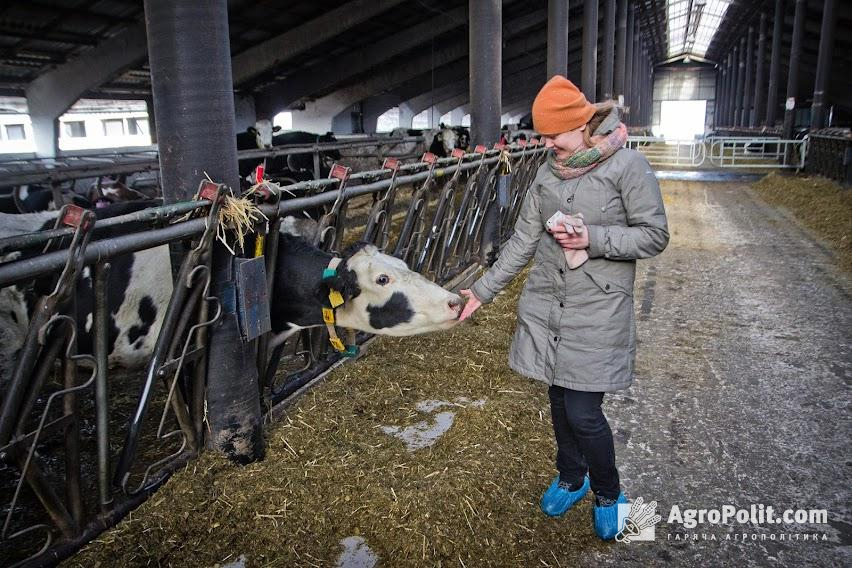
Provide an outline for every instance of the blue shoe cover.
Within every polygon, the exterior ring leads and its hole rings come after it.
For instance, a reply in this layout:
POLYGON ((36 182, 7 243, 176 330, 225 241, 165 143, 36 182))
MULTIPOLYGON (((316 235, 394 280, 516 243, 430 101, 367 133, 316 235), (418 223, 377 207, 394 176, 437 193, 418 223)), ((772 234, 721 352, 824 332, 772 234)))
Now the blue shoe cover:
POLYGON ((606 541, 614 539, 621 528, 618 523, 618 504, 625 504, 628 502, 622 491, 619 495, 615 503, 609 506, 598 506, 596 503, 593 508, 594 524, 594 528, 596 533, 602 540, 606 541))
POLYGON ((557 475, 542 497, 540 503, 541 510, 546 514, 552 517, 557 517, 563 514, 581 499, 582 499, 589 490, 590 486, 589 476, 585 476, 581 487, 575 491, 571 491, 559 486, 559 476, 557 475))

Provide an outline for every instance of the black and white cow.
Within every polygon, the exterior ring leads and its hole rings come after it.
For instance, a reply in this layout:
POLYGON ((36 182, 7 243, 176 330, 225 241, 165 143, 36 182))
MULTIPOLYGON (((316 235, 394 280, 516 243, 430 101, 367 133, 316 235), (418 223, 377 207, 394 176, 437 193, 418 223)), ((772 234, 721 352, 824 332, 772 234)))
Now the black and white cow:
MULTIPOLYGON (((334 280, 322 281, 322 273, 333 256, 311 245, 299 232, 304 221, 289 217, 282 223, 275 283, 270 308, 274 336, 273 345, 278 345, 298 330, 323 325, 321 307, 330 285, 340 291, 346 302, 336 310, 338 325, 381 335, 406 336, 451 328, 457 324, 463 299, 408 269, 402 260, 381 253, 372 245, 361 243, 344 252, 334 280)), ((172 291, 172 283, 168 247, 163 246, 112 259, 108 285, 110 308, 109 366, 142 367, 149 361, 172 291)), ((0 384, 10 377, 16 354, 22 346, 37 295, 33 286, 0 288, 0 384)), ((91 335, 93 300, 91 275, 87 266, 78 285, 77 320, 82 327, 78 339, 80 353, 92 353, 91 335)), ((0 215, 0 238, 53 225, 56 212, 26 215, 0 215)), ((101 215, 110 213, 108 209, 97 211, 101 215)))
MULTIPOLYGON (((453 128, 442 125, 438 128, 421 130, 417 129, 411 129, 402 127, 392 130, 390 134, 390 138, 410 136, 422 136, 424 149, 440 158, 449 157, 455 148, 459 147, 459 133, 453 128)), ((407 146, 402 151, 409 153, 414 152, 413 142, 410 151, 407 146)))

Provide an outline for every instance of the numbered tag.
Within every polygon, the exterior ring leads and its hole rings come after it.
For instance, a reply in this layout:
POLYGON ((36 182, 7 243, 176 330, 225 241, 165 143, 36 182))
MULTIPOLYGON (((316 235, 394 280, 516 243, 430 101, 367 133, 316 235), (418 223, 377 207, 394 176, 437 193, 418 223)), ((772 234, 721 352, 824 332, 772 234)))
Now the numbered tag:
POLYGON ((523 147, 527 146, 528 143, 526 139, 519 139, 516 141, 519 146, 523 148, 523 147))
POLYGON ((351 173, 351 168, 338 164, 334 164, 331 169, 329 176, 329 179, 337 179, 343 182, 347 181, 351 173))
POLYGON ((475 153, 480 154, 485 154, 487 151, 487 147, 484 145, 476 145, 475 148, 475 153))
POLYGON ((61 222, 64 225, 75 228, 80 226, 86 211, 82 208, 73 204, 69 204, 65 206, 61 222))
POLYGON ((531 138, 530 140, 530 144, 536 146, 540 144, 540 140, 537 138, 531 138))
POLYGON ((463 149, 457 148, 452 150, 452 154, 451 154, 453 158, 459 159, 463 159, 465 155, 465 153, 463 149))
POLYGON ((436 155, 430 152, 427 152, 422 155, 421 161, 429 164, 433 164, 438 161, 436 160, 438 159, 436 155))
POLYGON ((332 308, 336 308, 344 303, 344 300, 340 292, 336 290, 331 290, 328 297, 331 304, 332 308))
POLYGON ((259 184, 263 182, 265 170, 263 164, 258 164, 255 169, 255 184, 259 184))
POLYGON ((499 142, 494 144, 493 149, 499 150, 503 150, 506 146, 506 144, 504 143, 499 142))
POLYGON ((399 168, 399 162, 397 158, 389 157, 384 160, 382 167, 384 169, 388 169, 396 172, 399 168))
POLYGON ((338 351, 345 351, 345 346, 339 338, 335 337, 334 338, 330 338, 330 342, 333 347, 338 351))
POLYGON ((323 307, 322 309, 323 319, 326 324, 334 324, 335 322, 334 313, 332 309, 323 307))
POLYGON ((203 180, 200 185, 199 192, 199 197, 204 200, 215 201, 217 197, 219 185, 211 181, 207 180, 203 180))

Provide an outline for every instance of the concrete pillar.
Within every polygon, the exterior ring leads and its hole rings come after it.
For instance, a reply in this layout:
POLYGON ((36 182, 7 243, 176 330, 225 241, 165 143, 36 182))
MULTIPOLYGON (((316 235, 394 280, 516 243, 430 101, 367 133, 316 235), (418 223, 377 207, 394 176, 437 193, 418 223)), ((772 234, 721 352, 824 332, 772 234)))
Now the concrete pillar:
POLYGON ((746 40, 745 63, 745 78, 743 98, 743 114, 741 120, 741 126, 747 127, 751 124, 752 108, 752 98, 754 86, 754 66, 753 62, 754 54, 754 27, 749 25, 746 40))
POLYGON ((771 53, 770 62, 769 82, 767 90, 767 101, 765 126, 770 127, 774 127, 777 114, 777 96, 780 70, 781 48, 781 44, 783 29, 785 0, 776 0, 775 5, 773 27, 772 49, 771 53))
MULTIPOLYGON (((450 121, 452 126, 461 126, 464 115, 467 114, 463 105, 454 109, 450 111, 450 121)), ((502 122, 502 116, 501 118, 501 124, 502 122)))
POLYGON ((569 0, 548 0, 547 47, 547 79, 557 75, 567 76, 568 58, 569 14, 569 0))
POLYGON ((835 0, 824 0, 821 29, 818 60, 816 74, 815 88, 811 113, 811 129, 817 129, 825 127, 825 116, 826 92, 829 74, 831 67, 834 29, 836 20, 835 0))
POLYGON ((767 14, 761 13, 760 19, 758 43, 755 66, 754 105, 754 111, 750 123, 750 127, 756 127, 761 123, 765 115, 766 92, 765 83, 765 62, 767 31, 767 14))
POLYGON ((598 0, 584 0, 582 47, 582 83, 581 90, 590 102, 595 102, 597 97, 597 47, 598 25, 598 0))
POLYGON ((601 100, 608 100, 613 98, 615 53, 616 0, 604 0, 605 6, 603 49, 602 74, 601 83, 601 100))
MULTIPOLYGON (((144 0, 152 87, 158 124, 160 170, 166 204, 191 199, 206 172, 215 181, 239 188, 236 153, 235 116, 229 36, 227 0, 144 0)), ((237 321, 233 261, 229 251, 216 241, 213 252, 213 293, 219 298, 223 311, 218 322, 211 327, 208 356, 207 404, 208 446, 242 464, 264 457, 264 450, 256 360, 254 344, 242 342, 237 321)))
POLYGON ((362 124, 363 133, 375 133, 377 130, 377 119, 388 110, 399 104, 399 96, 389 93, 382 93, 369 98, 362 101, 361 106, 363 111, 362 124))
MULTIPOLYGON (((623 104, 627 106, 632 105, 632 101, 633 93, 632 88, 633 84, 634 56, 635 15, 635 9, 632 2, 628 2, 628 10, 625 49, 625 75, 623 92, 624 96, 623 104)), ((626 118, 626 124, 632 124, 632 111, 626 118)))
POLYGON ((624 94, 627 48, 626 44, 627 40, 628 10, 628 0, 618 0, 617 19, 616 37, 615 46, 615 58, 614 81, 613 94, 616 101, 622 100, 624 94))
POLYGON ((149 133, 151 140, 151 144, 157 144, 156 119, 154 105, 153 96, 146 96, 144 100, 146 104, 146 111, 148 115, 148 123, 149 133))
POLYGON ((399 113, 399 126, 402 128, 412 128, 412 121, 415 114, 413 109, 406 103, 401 103, 398 105, 399 113))
POLYGON ((476 144, 491 144, 498 140, 500 128, 502 70, 502 0, 469 0, 469 60, 471 115, 471 143, 476 144))
MULTIPOLYGON (((254 96, 250 94, 235 94, 234 100, 235 112, 235 128, 237 133, 245 131, 249 127, 254 126, 258 119, 256 112, 255 101, 254 96)), ((260 118, 272 120, 273 116, 262 116, 260 118)))
POLYGON ((738 65, 736 55, 736 46, 728 52, 728 72, 727 70, 728 79, 726 89, 726 105, 725 126, 734 126, 735 106, 735 100, 736 80, 738 65))
POLYGON ((806 14, 807 0, 796 0, 795 7, 794 24, 789 62, 789 71, 787 83, 784 120, 783 127, 783 139, 791 139, 795 120, 795 109, 799 75, 799 71, 806 14))
POLYGON ((736 62, 734 98, 734 103, 733 126, 740 126, 741 122, 744 85, 745 65, 744 42, 745 38, 741 38, 739 42, 734 47, 734 58, 736 62))

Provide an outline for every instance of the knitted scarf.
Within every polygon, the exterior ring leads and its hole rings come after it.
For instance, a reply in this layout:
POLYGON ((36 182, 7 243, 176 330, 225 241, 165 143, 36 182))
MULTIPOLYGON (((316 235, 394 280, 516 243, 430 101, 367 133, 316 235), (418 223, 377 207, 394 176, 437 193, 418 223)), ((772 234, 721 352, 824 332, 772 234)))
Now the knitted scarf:
POLYGON ((550 153, 548 160, 549 167, 555 176, 564 180, 576 178, 586 173, 608 158, 624 145, 627 139, 627 128, 621 121, 617 109, 613 109, 612 113, 603 121, 592 136, 604 136, 594 147, 580 151, 564 159, 557 158, 554 153, 550 153))

